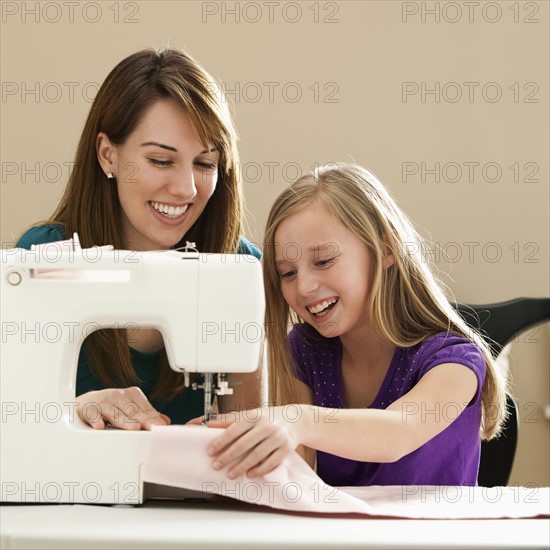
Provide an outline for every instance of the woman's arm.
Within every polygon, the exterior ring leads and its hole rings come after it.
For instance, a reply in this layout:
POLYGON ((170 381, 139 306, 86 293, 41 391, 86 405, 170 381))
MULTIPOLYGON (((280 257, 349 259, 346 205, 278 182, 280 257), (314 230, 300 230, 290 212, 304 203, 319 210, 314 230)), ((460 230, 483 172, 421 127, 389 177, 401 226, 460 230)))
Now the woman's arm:
POLYGON ((103 429, 109 424, 120 429, 131 430, 150 430, 152 425, 170 425, 170 418, 155 410, 139 387, 129 387, 121 389, 113 388, 87 392, 77 397, 77 405, 76 410, 81 420, 95 429, 103 429))
POLYGON ((471 400, 477 389, 477 378, 473 371, 464 365, 447 363, 433 367, 412 390, 384 410, 370 409, 329 409, 304 405, 293 405, 263 409, 256 420, 239 416, 228 419, 219 419, 227 429, 210 445, 209 454, 213 457, 215 469, 219 469, 236 460, 227 475, 233 478, 246 472, 249 477, 265 474, 280 464, 285 457, 300 444, 349 459, 370 462, 393 462, 415 450, 431 439, 451 424, 454 419, 440 412, 452 406, 458 416, 471 400))

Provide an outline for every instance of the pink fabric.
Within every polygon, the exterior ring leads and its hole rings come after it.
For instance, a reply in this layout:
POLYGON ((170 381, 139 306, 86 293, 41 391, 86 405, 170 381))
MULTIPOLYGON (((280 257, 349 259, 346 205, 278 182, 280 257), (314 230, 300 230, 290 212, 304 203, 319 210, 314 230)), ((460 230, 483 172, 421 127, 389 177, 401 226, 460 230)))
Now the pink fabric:
POLYGON ((265 476, 250 479, 244 476, 231 481, 226 475, 227 468, 218 472, 211 467, 212 460, 206 450, 209 444, 223 430, 198 426, 174 426, 153 426, 151 441, 142 471, 143 481, 147 482, 197 491, 206 495, 212 493, 254 504, 262 505, 285 511, 333 514, 354 514, 374 516, 442 519, 548 517, 550 510, 550 488, 499 487, 493 488, 458 486, 381 486, 336 488, 326 485, 308 465, 296 454, 291 455, 277 468, 265 476))
POLYGON ((229 466, 222 470, 214 470, 211 465, 213 460, 207 454, 207 448, 210 442, 224 430, 191 425, 193 426, 154 426, 151 441, 143 470, 143 481, 178 487, 235 498, 242 501, 290 511, 334 513, 373 513, 368 504, 338 489, 326 485, 307 464, 304 460, 295 453, 287 458, 280 466, 268 474, 252 479, 242 476, 232 480, 227 477, 226 472, 229 466))

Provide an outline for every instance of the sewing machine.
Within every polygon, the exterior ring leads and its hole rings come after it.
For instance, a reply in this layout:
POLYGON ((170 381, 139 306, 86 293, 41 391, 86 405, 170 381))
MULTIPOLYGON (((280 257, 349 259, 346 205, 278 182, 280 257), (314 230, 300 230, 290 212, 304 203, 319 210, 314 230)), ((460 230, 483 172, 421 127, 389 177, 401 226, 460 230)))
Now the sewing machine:
POLYGON ((40 502, 137 504, 143 502, 144 494, 140 471, 151 432, 114 429, 95 430, 80 420, 76 410, 75 384, 79 352, 86 335, 98 329, 144 327, 157 329, 162 333, 171 369, 182 373, 188 385, 190 373, 204 373, 205 414, 211 414, 211 393, 230 393, 226 374, 252 372, 258 368, 263 336, 264 297, 260 262, 250 255, 202 254, 193 249, 143 252, 115 250, 110 246, 81 249, 76 233, 71 240, 32 247, 31 251, 17 248, 2 251, 1 280, 1 311, 2 333, 0 379, 1 412, 0 436, 0 502, 40 502))

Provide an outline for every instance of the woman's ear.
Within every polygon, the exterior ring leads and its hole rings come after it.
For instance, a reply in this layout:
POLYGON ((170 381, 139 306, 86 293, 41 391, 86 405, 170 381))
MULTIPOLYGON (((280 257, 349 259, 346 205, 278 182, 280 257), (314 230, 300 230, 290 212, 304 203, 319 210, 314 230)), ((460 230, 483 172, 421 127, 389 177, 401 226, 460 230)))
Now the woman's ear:
POLYGON ((108 137, 104 132, 99 132, 96 138, 96 153, 99 164, 104 172, 109 178, 116 177, 116 148, 113 146, 108 137))

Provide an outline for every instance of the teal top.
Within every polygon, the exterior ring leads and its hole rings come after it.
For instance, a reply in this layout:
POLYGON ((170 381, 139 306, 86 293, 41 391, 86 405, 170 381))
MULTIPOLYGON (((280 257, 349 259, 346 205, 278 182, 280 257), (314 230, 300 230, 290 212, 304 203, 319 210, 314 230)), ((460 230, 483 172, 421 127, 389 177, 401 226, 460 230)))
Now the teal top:
MULTIPOLYGON (((202 390, 194 390, 187 388, 171 401, 167 402, 151 401, 156 410, 170 417, 173 424, 182 424, 193 418, 201 416, 204 412, 204 395, 202 390)), ((146 353, 130 348, 131 359, 139 382, 135 384, 140 387, 147 397, 151 395, 158 381, 159 370, 159 361, 162 355, 162 350, 146 353)), ((52 224, 33 227, 23 234, 17 243, 15 247, 29 249, 34 244, 43 244, 67 239, 63 226, 59 224, 52 224)), ((76 386, 76 396, 91 391, 105 389, 105 385, 98 378, 89 366, 86 356, 84 342, 79 357, 76 386)), ((251 254, 260 260, 262 252, 252 243, 243 237, 240 237, 238 254, 251 254)))

